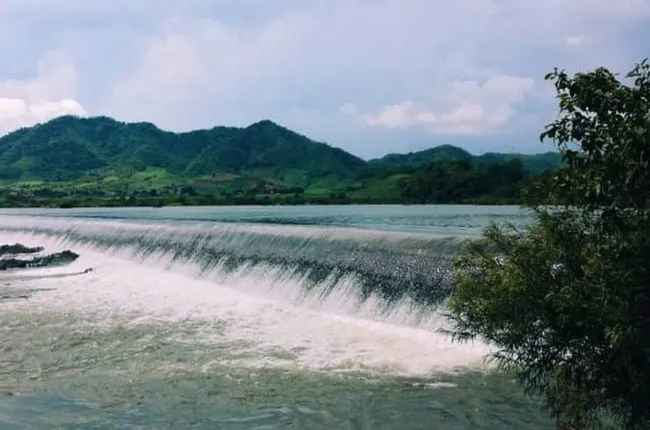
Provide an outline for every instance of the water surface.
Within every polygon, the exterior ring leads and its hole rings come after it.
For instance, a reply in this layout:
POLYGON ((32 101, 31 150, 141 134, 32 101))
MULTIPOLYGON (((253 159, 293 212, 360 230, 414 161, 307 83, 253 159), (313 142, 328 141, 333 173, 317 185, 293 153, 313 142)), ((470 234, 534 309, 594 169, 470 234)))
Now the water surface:
POLYGON ((0 212, 0 242, 45 246, 45 253, 70 248, 82 256, 70 266, 0 273, 0 422, 3 428, 197 428, 252 429, 300 428, 315 429, 387 429, 554 428, 534 400, 522 395, 510 377, 494 373, 482 358, 491 350, 482 343, 455 345, 437 331, 446 324, 440 308, 451 288, 447 274, 449 259, 491 220, 524 223, 528 217, 513 207, 439 206, 330 206, 326 207, 254 207, 37 210, 7 210, 0 212))

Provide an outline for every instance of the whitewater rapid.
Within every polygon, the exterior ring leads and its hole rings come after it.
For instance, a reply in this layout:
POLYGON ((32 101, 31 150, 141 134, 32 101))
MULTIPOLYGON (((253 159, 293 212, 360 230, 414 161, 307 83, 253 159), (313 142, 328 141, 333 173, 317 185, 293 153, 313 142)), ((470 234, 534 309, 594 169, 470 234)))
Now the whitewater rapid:
MULTIPOLYGON (((377 235, 352 230, 247 226, 202 226, 144 225, 126 222, 54 220, 4 217, 0 221, 0 242, 45 247, 45 253, 71 249, 81 257, 69 266, 0 274, 0 283, 6 288, 39 288, 29 299, 0 302, 0 307, 5 314, 28 315, 35 321, 51 317, 67 322, 62 326, 71 331, 82 331, 87 327, 109 331, 118 325, 131 327, 163 325, 180 329, 166 331, 168 339, 189 344, 217 346, 228 353, 214 357, 214 363, 241 368, 272 368, 315 371, 366 371, 399 375, 423 375, 465 368, 482 368, 489 348, 482 343, 456 345, 437 330, 446 323, 439 310, 429 304, 422 306, 413 297, 401 296, 390 302, 377 291, 359 295, 360 275, 345 266, 327 266, 332 272, 311 280, 309 270, 296 270, 296 263, 308 261, 307 254, 340 263, 336 256, 318 256, 309 248, 314 240, 345 241, 329 249, 329 253, 350 253, 350 245, 366 251, 365 258, 375 258, 374 264, 398 264, 388 271, 405 270, 403 258, 428 252, 422 246, 438 243, 427 237, 384 233, 377 235), (250 236, 270 233, 274 236, 277 254, 285 253, 284 266, 276 260, 266 261, 268 249, 259 248, 263 242, 250 236), (206 250, 212 240, 220 261, 206 267, 193 250, 206 250), (236 265, 220 252, 228 253, 229 247, 240 256, 236 265), (258 254, 241 257, 247 247, 258 254), (280 249, 288 243, 297 249, 280 249), (183 243, 192 250, 178 249, 183 243), (78 274, 91 267, 91 273, 78 274)), ((422 270, 423 261, 416 258, 409 263, 414 268, 422 270)), ((412 282, 414 278, 397 278, 401 282, 412 282)))

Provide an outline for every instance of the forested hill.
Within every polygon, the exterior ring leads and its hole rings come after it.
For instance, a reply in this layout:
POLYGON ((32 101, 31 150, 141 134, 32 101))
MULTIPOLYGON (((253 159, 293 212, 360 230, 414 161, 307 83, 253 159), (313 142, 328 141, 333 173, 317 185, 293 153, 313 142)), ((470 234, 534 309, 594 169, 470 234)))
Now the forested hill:
POLYGON ((370 160, 369 163, 375 166, 380 166, 385 168, 394 169, 405 167, 414 167, 427 165, 432 163, 447 162, 465 160, 472 161, 478 164, 501 164, 516 159, 521 160, 525 171, 531 174, 540 174, 546 171, 558 169, 562 165, 561 155, 557 152, 549 152, 537 154, 495 153, 487 153, 480 155, 473 155, 463 149, 450 145, 443 145, 420 151, 403 154, 389 154, 381 158, 370 160))
POLYGON ((123 123, 106 117, 84 118, 65 116, 33 127, 22 129, 0 138, 0 171, 4 179, 40 179, 68 181, 90 174, 127 174, 153 168, 163 169, 172 175, 195 176, 229 173, 273 178, 297 184, 305 185, 315 178, 327 177, 333 180, 351 179, 366 162, 342 150, 312 140, 267 120, 261 121, 244 128, 220 127, 183 133, 164 132, 151 123, 123 123))
POLYGON ((164 131, 150 123, 123 123, 107 117, 82 118, 65 116, 35 126, 21 129, 0 138, 0 206, 83 204, 91 205, 114 204, 171 204, 175 202, 210 204, 240 202, 244 203, 325 202, 437 202, 446 203, 484 201, 517 201, 520 183, 561 165, 558 153, 531 155, 507 154, 486 154, 475 156, 458 147, 445 145, 409 154, 390 154, 380 159, 366 161, 343 150, 308 138, 268 120, 264 120, 243 128, 222 126, 182 133, 164 131))

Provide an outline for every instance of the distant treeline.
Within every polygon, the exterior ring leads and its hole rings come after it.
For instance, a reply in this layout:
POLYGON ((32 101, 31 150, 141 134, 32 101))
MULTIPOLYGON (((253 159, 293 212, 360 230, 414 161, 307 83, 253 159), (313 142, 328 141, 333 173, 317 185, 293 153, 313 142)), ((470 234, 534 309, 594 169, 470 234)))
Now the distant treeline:
POLYGON ((522 162, 517 158, 504 163, 488 164, 481 164, 467 160, 433 163, 424 167, 407 169, 403 169, 405 173, 411 173, 400 184, 402 197, 405 202, 414 203, 460 204, 465 203, 502 204, 521 203, 523 186, 530 182, 531 177, 525 172, 522 162))
POLYGON ((295 188, 293 193, 271 194, 258 194, 253 192, 237 195, 229 194, 207 194, 189 187, 181 187, 179 194, 169 195, 147 195, 137 194, 108 197, 95 195, 78 195, 70 198, 58 193, 48 193, 46 189, 41 189, 39 194, 27 196, 0 191, 0 206, 9 207, 60 207, 64 208, 102 206, 150 206, 154 207, 171 206, 268 205, 300 205, 309 204, 318 205, 341 204, 521 204, 528 194, 524 192, 537 182, 545 178, 549 174, 535 175, 526 172, 520 160, 514 159, 503 163, 486 164, 465 160, 432 163, 426 166, 414 167, 402 167, 380 175, 401 175, 398 185, 400 192, 398 196, 364 197, 352 195, 345 191, 332 192, 321 196, 305 194, 301 188, 295 188))

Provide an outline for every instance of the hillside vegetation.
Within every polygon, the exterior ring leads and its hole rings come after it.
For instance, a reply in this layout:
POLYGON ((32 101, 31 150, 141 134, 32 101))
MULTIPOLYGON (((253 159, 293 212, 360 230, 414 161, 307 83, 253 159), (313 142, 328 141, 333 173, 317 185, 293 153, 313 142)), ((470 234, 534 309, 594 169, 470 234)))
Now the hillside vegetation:
POLYGON ((69 180, 95 173, 113 172, 126 175, 152 168, 162 168, 172 174, 189 176, 210 175, 217 173, 246 174, 260 174, 284 181, 283 172, 292 171, 293 175, 285 180, 294 183, 304 185, 314 178, 327 177, 334 179, 352 178, 360 167, 365 165, 364 161, 342 150, 318 143, 267 120, 258 122, 245 128, 221 127, 184 133, 175 133, 164 131, 149 123, 126 124, 106 117, 84 119, 66 116, 29 128, 25 128, 0 138, 0 165, 4 178, 51 180, 69 180))
POLYGON ((491 184, 496 182, 478 178, 496 173, 494 166, 508 165, 515 160, 520 171, 517 182, 498 185, 498 199, 517 199, 519 181, 560 166, 559 154, 552 153, 536 155, 490 154, 475 156, 460 148, 445 145, 414 153, 389 155, 368 162, 343 150, 308 138, 268 120, 261 121, 244 128, 223 127, 180 133, 165 131, 149 123, 123 123, 107 117, 82 118, 63 116, 43 124, 21 129, 0 138, 0 204, 7 206, 39 205, 168 204, 274 203, 423 202, 468 202, 492 193, 492 188, 454 193, 433 193, 422 183, 432 180, 447 188, 461 186, 457 180, 465 175, 455 168, 463 165, 472 170, 476 181, 491 184), (446 164, 445 175, 430 175, 432 166, 446 164))
POLYGON ((562 159, 559 152, 549 152, 531 155, 511 153, 507 154, 495 153, 487 153, 477 156, 475 156, 460 148, 450 145, 443 145, 436 147, 421 151, 404 154, 390 154, 378 159, 374 159, 369 161, 372 165, 390 168, 413 167, 434 163, 464 160, 470 160, 478 164, 493 164, 506 163, 513 160, 521 160, 523 167, 528 173, 535 174, 540 174, 546 171, 558 169, 562 163, 562 159))

